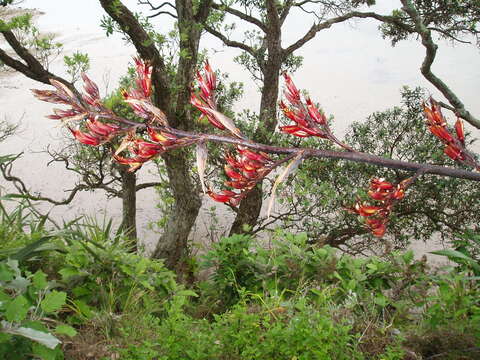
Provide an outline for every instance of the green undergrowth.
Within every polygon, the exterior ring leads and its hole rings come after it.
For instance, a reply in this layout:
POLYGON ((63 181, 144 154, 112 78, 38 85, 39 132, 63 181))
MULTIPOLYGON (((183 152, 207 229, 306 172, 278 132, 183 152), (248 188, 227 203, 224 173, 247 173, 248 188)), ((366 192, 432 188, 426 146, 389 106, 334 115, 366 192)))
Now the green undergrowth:
POLYGON ((48 221, 20 205, 9 212, 2 205, 0 259, 0 359, 193 359, 273 359, 277 360, 324 359, 478 359, 480 355, 480 319, 478 275, 478 234, 466 233, 456 248, 443 254, 452 260, 449 266, 432 270, 424 260, 415 260, 413 252, 393 253, 384 258, 373 257, 357 258, 342 254, 333 248, 311 246, 305 233, 295 235, 277 230, 266 243, 244 234, 221 239, 199 260, 198 280, 189 285, 179 284, 174 274, 158 261, 131 252, 131 246, 121 233, 113 233, 111 222, 99 224, 77 220, 57 228, 47 226, 48 221))

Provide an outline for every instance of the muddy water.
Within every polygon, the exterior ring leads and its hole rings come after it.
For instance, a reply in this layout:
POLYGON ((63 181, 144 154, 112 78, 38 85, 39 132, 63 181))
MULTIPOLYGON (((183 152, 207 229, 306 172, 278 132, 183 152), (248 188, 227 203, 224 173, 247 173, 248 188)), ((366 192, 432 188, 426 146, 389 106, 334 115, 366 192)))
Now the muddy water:
MULTIPOLYGON (((342 135, 350 122, 364 119, 370 113, 383 110, 399 103, 399 90, 403 85, 426 87, 437 99, 442 97, 420 75, 418 69, 425 51, 417 42, 404 42, 393 48, 380 37, 373 22, 363 22, 355 25, 339 25, 318 35, 316 39, 304 47, 298 54, 304 56, 304 65, 295 76, 297 86, 309 90, 311 97, 319 101, 327 113, 335 115, 335 130, 342 135)), ((60 150, 65 133, 56 122, 43 118, 52 110, 52 105, 34 100, 28 89, 46 87, 19 75, 3 75, 0 79, 0 118, 15 122, 20 121, 20 131, 17 136, 0 145, 0 154, 26 152, 17 162, 13 172, 25 180, 31 190, 58 199, 65 197, 76 182, 76 178, 59 164, 46 165, 50 159, 43 151, 48 146, 60 150)), ((65 44, 65 53, 70 54, 76 50, 89 53, 91 61, 90 76, 98 82, 104 94, 115 87, 135 51, 118 37, 105 38, 98 26, 101 16, 101 12, 96 1, 70 2, 67 7, 65 1, 51 0, 41 5, 46 14, 38 20, 43 29, 62 34, 58 39, 65 44)), ((473 114, 480 114, 480 104, 478 100, 480 73, 478 49, 467 46, 452 47, 442 43, 434 69, 458 94, 473 114)), ((89 214, 100 219, 107 215, 118 220, 120 215, 120 200, 106 200, 103 192, 83 193, 69 205, 51 209, 53 216, 58 219, 72 219, 81 214, 89 214)), ((258 91, 254 83, 248 80, 248 74, 230 60, 239 53, 230 49, 222 49, 210 56, 213 66, 230 73, 230 80, 245 81, 245 96, 237 105, 238 110, 249 108, 255 111, 259 102, 258 91)), ((138 195, 138 213, 139 235, 149 249, 158 236, 148 225, 160 216, 154 190, 142 190, 138 195)), ((192 235, 203 244, 216 236, 209 230, 211 217, 207 210, 212 204, 205 200, 204 210, 192 235)), ((285 34, 285 46, 303 33, 306 25, 300 16, 289 23, 285 34)), ((150 181, 156 177, 150 168, 146 167, 138 173, 139 181, 150 181)), ((219 206, 218 211, 221 227, 233 215, 219 206)), ((51 65, 53 72, 63 73, 61 57, 51 65)), ((202 43, 208 48, 221 46, 213 39, 208 39, 202 43)), ((416 244, 415 248, 421 252, 428 251, 433 245, 416 244)), ((26 5, 40 6, 39 2, 31 0, 26 5)), ((136 1, 126 1, 132 7, 136 1)))

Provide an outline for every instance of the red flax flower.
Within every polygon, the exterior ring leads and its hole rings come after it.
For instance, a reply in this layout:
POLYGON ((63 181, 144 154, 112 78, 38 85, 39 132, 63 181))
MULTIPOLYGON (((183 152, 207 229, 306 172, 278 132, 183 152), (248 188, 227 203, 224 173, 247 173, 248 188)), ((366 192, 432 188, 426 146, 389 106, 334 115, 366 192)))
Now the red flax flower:
POLYGON ((123 89, 121 93, 126 102, 130 105, 136 115, 150 122, 157 122, 164 126, 168 126, 167 118, 163 111, 162 111, 153 105, 150 98, 152 93, 152 67, 148 62, 144 62, 138 58, 134 58, 134 63, 135 61, 137 75, 135 83, 136 83, 136 87, 127 90, 123 89))
POLYGON ((234 124, 233 120, 218 111, 215 96, 215 91, 217 87, 215 74, 207 61, 204 67, 204 72, 203 76, 198 70, 196 77, 200 92, 197 94, 192 91, 190 101, 190 103, 202 113, 201 118, 204 117, 215 127, 221 130, 227 130, 236 137, 246 139, 246 138, 234 124))
POLYGON ((41 100, 49 102, 62 104, 71 106, 68 110, 58 109, 53 109, 54 114, 46 116, 48 119, 59 120, 64 123, 68 123, 81 121, 75 129, 68 127, 73 136, 80 142, 86 145, 97 146, 110 140, 122 130, 118 125, 103 123, 98 119, 104 115, 108 116, 110 112, 101 105, 98 86, 84 74, 81 74, 84 82, 85 94, 81 97, 88 105, 82 104, 69 88, 65 85, 55 80, 51 80, 51 84, 56 88, 56 91, 44 90, 32 90, 35 96, 41 100), (95 109, 96 115, 91 111, 91 109, 95 109))
POLYGON ((258 182, 262 180, 274 167, 274 163, 266 153, 260 152, 256 152, 241 146, 237 146, 237 155, 227 154, 225 158, 227 163, 224 168, 227 176, 229 180, 225 181, 225 185, 240 192, 236 192, 231 190, 223 190, 217 193, 209 189, 206 193, 215 201, 226 203, 232 206, 237 206, 250 190, 252 190, 258 182))
POLYGON ((137 73, 137 78, 136 80, 137 88, 141 91, 144 98, 149 98, 151 95, 151 88, 152 66, 147 62, 142 61, 139 57, 134 57, 134 60, 137 73))
POLYGON ((282 100, 279 105, 285 116, 294 122, 294 124, 280 127, 280 131, 299 137, 306 137, 315 136, 323 138, 328 138, 328 130, 323 128, 328 125, 325 117, 317 108, 308 97, 303 104, 299 91, 288 74, 284 73, 286 88, 283 94, 290 105, 286 105, 282 100))
POLYGON ((455 127, 455 135, 447 128, 447 123, 441 111, 441 106, 431 97, 430 102, 431 106, 429 107, 424 103, 424 112, 429 130, 439 139, 445 144, 444 153, 453 160, 457 160, 462 161, 466 159, 466 151, 464 146, 465 140, 464 130, 462 121, 458 118, 455 127))
POLYGON ((332 132, 325 116, 312 101, 308 96, 303 101, 299 91, 288 74, 284 73, 284 77, 286 86, 284 93, 287 103, 280 101, 279 106, 285 116, 294 123, 280 127, 280 131, 299 137, 309 137, 313 136, 330 140, 338 145, 348 151, 354 151, 351 147, 339 141, 332 132))
POLYGON ((205 117, 212 125, 221 130, 225 130, 225 126, 212 114, 212 110, 217 111, 217 105, 215 97, 215 91, 217 86, 216 81, 216 76, 207 60, 204 67, 204 76, 197 70, 196 77, 200 92, 197 96, 192 90, 190 103, 202 113, 202 117, 205 117))
POLYGON ((453 160, 458 161, 462 163, 473 167, 478 171, 480 171, 480 165, 472 154, 465 148, 465 137, 464 128, 462 120, 458 116, 454 128, 454 132, 447 128, 447 123, 442 113, 440 104, 431 98, 430 101, 430 107, 424 104, 424 112, 426 119, 427 126, 432 133, 445 144, 444 153, 453 160))
POLYGON ((375 178, 371 180, 368 194, 370 198, 379 202, 377 205, 373 205, 357 202, 353 208, 346 209, 348 211, 357 214, 365 219, 365 223, 367 227, 372 233, 375 236, 380 238, 384 236, 389 217, 395 203, 404 198, 406 187, 411 183, 411 178, 404 180, 397 185, 388 182, 381 178, 375 178))
POLYGON ((121 164, 129 165, 129 172, 137 171, 144 163, 153 159, 165 151, 165 147, 158 143, 152 143, 140 138, 136 138, 134 133, 131 133, 126 136, 113 156, 116 161, 121 164), (125 157, 118 155, 124 151, 128 151, 131 155, 130 157, 125 157))

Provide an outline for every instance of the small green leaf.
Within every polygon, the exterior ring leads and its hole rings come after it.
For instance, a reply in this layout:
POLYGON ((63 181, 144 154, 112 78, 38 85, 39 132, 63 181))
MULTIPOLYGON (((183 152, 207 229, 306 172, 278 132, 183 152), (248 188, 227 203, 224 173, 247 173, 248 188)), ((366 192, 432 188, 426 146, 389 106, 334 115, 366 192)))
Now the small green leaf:
POLYGON ((32 283, 34 287, 38 290, 46 288, 48 284, 47 277, 45 273, 44 273, 40 270, 39 270, 33 275, 32 279, 32 283))
POLYGON ((176 293, 177 296, 189 296, 198 297, 198 296, 194 291, 190 290, 181 290, 176 293))
POLYGON ((27 279, 21 276, 17 276, 16 278, 11 281, 8 285, 8 288, 13 289, 21 293, 23 293, 27 291, 27 289, 30 285, 30 281, 27 279))
POLYGON ((20 295, 11 302, 6 306, 5 315, 6 320, 10 322, 19 322, 25 319, 28 312, 30 306, 28 301, 24 296, 20 295))
POLYGON ((412 250, 410 250, 403 254, 403 259, 406 264, 410 264, 412 261, 414 257, 414 254, 412 250))
POLYGON ((375 298, 375 303, 380 306, 383 307, 387 306, 388 302, 388 298, 386 298, 383 294, 379 293, 375 298))
POLYGON ((480 264, 479 264, 472 258, 458 251, 449 249, 444 249, 446 250, 441 250, 430 252, 433 254, 445 256, 449 258, 449 259, 458 263, 459 260, 462 260, 466 262, 474 268, 475 270, 480 271, 480 264))
POLYGON ((0 281, 5 282, 11 281, 14 277, 13 271, 10 268, 5 262, 1 262, 3 263, 0 263, 0 281))
POLYGON ((41 303, 40 305, 43 311, 47 312, 45 313, 50 313, 61 309, 61 307, 65 304, 66 300, 66 293, 64 292, 59 292, 54 290, 46 295, 44 299, 41 303))
POLYGON ((62 276, 62 280, 66 281, 69 278, 73 276, 79 275, 80 273, 79 271, 73 268, 69 267, 59 270, 59 272, 62 276))
POLYGON ((55 360, 57 357, 58 352, 54 348, 50 348, 38 343, 34 343, 32 346, 32 350, 34 354, 43 360, 55 360))
POLYGON ((74 337, 77 333, 77 331, 72 327, 68 325, 62 324, 60 325, 58 325, 55 330, 55 333, 60 334, 66 335, 70 337, 74 337))
POLYGON ((10 296, 5 293, 1 288, 0 290, 0 302, 4 302, 9 301, 11 300, 10 296))

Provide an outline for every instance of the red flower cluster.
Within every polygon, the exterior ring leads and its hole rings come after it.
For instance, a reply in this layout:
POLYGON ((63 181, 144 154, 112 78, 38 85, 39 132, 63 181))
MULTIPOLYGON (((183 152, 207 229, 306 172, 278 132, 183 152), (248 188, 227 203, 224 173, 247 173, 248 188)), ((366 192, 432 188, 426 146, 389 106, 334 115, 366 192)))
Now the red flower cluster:
POLYGON ((162 131, 158 132, 150 127, 147 127, 147 132, 150 138, 153 143, 147 141, 142 138, 135 137, 135 133, 132 133, 126 136, 113 156, 117 162, 130 166, 128 171, 132 172, 137 170, 145 163, 160 155, 164 152, 168 150, 173 146, 186 146, 194 142, 189 138, 178 138, 171 134, 162 131), (132 157, 126 157, 117 155, 125 150, 126 150, 132 154, 132 157))
POLYGON ((197 71, 197 79, 200 89, 199 98, 192 90, 190 103, 197 108, 202 114, 200 118, 206 117, 211 124, 221 130, 228 130, 230 133, 239 138, 246 139, 246 138, 236 126, 232 119, 229 118, 217 110, 217 106, 215 98, 216 82, 216 76, 207 61, 204 67, 204 75, 197 71))
POLYGON ((127 92, 124 88, 121 92, 123 97, 133 110, 137 116, 146 119, 150 119, 153 115, 158 117, 162 123, 166 120, 166 116, 158 109, 153 106, 150 101, 151 91, 151 83, 152 67, 147 63, 142 61, 138 58, 134 58, 135 66, 137 74, 136 83, 136 88, 130 88, 127 92))
POLYGON ((225 157, 227 164, 224 171, 230 180, 225 181, 225 185, 241 191, 239 193, 229 190, 224 190, 216 193, 208 189, 207 194, 214 200, 220 202, 227 203, 232 206, 237 206, 246 194, 255 187, 255 185, 267 175, 273 168, 274 163, 266 153, 253 151, 244 147, 237 146, 238 155, 236 156, 229 154, 225 157))
POLYGON ((455 126, 455 136, 451 133, 447 127, 447 124, 443 115, 439 104, 434 100, 430 98, 431 108, 424 104, 424 111, 426 118, 428 127, 430 131, 446 145, 444 151, 444 153, 452 159, 462 161, 466 159, 465 146, 465 137, 464 132, 463 123, 458 117, 455 126))
POLYGON ((305 105, 301 99, 299 90, 297 89, 289 75, 285 73, 284 76, 286 87, 284 94, 290 106, 287 106, 282 100, 279 105, 285 116, 294 122, 296 124, 280 127, 280 131, 299 137, 306 137, 315 136, 328 139, 329 129, 328 131, 326 117, 322 114, 309 98, 306 98, 305 105))
POLYGON ((398 201, 404 198, 406 188, 409 184, 411 180, 410 178, 404 180, 395 186, 393 184, 382 179, 375 178, 370 181, 370 188, 367 194, 374 200, 381 202, 378 206, 363 204, 359 202, 352 208, 346 210, 359 215, 365 218, 365 223, 375 237, 381 237, 385 234, 388 218, 396 201, 398 201))
POLYGON ((90 145, 95 146, 99 145, 108 141, 120 130, 120 127, 114 124, 105 124, 96 119, 89 118, 86 122, 86 126, 89 131, 87 132, 83 132, 77 128, 76 130, 69 127, 69 129, 76 139, 80 142, 86 145, 90 145))
MULTIPOLYGON (((78 128, 76 129, 68 128, 78 141, 87 145, 97 146, 108 141, 118 133, 122 129, 117 125, 104 123, 99 120, 99 116, 93 116, 81 103, 67 86, 55 80, 51 80, 51 84, 56 88, 56 91, 44 90, 32 90, 35 96, 41 100, 53 103, 65 104, 71 106, 69 110, 53 109, 54 114, 46 117, 55 120, 60 120, 65 123, 80 120, 85 120, 85 127, 87 131, 83 131, 78 128)), ((97 109, 101 107, 98 88, 84 73, 82 76, 85 86, 86 93, 83 96, 84 101, 97 109)))
POLYGON ((151 80, 153 67, 147 62, 142 61, 139 57, 134 57, 135 67, 136 65, 137 77, 136 82, 138 91, 141 91, 144 98, 149 98, 151 95, 151 84, 152 84, 151 80))
POLYGON ((196 78, 200 89, 199 98, 192 90, 190 102, 194 106, 202 113, 202 117, 206 117, 211 124, 221 130, 225 130, 226 127, 217 119, 212 110, 217 111, 217 106, 215 98, 215 91, 217 86, 216 82, 217 80, 215 74, 207 61, 204 67, 204 76, 197 70, 196 78))
POLYGON ((96 108, 97 107, 101 106, 100 95, 98 87, 93 81, 89 79, 87 75, 84 73, 82 73, 82 79, 84 83, 84 86, 85 94, 82 95, 84 101, 88 104, 96 108))

